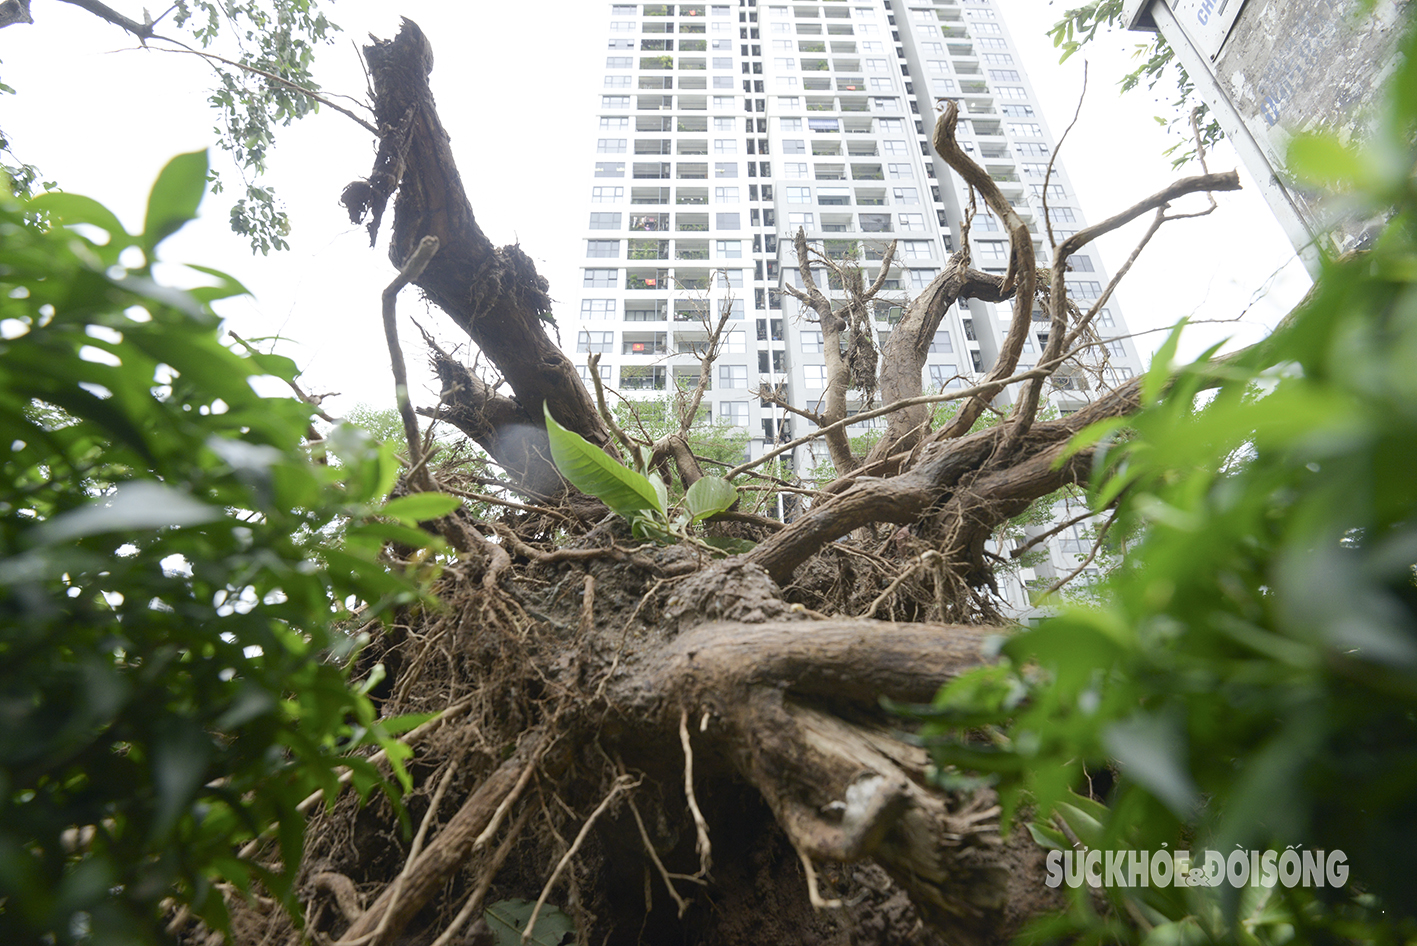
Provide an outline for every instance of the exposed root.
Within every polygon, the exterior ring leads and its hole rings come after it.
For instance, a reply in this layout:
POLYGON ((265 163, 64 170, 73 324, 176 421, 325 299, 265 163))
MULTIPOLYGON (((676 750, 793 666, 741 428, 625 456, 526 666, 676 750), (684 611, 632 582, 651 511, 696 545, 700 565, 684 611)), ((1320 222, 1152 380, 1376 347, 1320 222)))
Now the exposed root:
POLYGON ((599 817, 622 792, 638 787, 642 780, 621 774, 615 781, 611 789, 584 823, 573 842, 558 862, 545 884, 529 918, 527 926, 521 935, 521 941, 524 945, 530 938, 535 928, 538 917, 554 885, 569 862, 580 849, 594 824, 599 817))
MULTIPOLYGON (((682 709, 679 724, 679 733, 685 759, 684 772, 685 792, 688 805, 695 823, 696 833, 696 849, 700 862, 699 876, 707 878, 711 864, 711 846, 708 833, 708 826, 695 796, 693 772, 693 755, 688 727, 688 711, 682 709)), ((707 723, 707 713, 703 722, 707 723)))
POLYGON ((799 849, 797 852, 805 873, 808 889, 809 901, 815 910, 840 909, 844 906, 840 899, 824 899, 820 894, 817 877, 811 858, 807 853, 799 849))
MULTIPOLYGON (((633 799, 629 798, 628 803, 640 834, 644 848, 659 872, 671 897, 677 906, 678 914, 682 918, 690 903, 682 897, 674 886, 672 876, 663 863, 656 850, 645 827, 643 819, 633 799)), ((650 899, 647 892, 646 900, 650 899)))

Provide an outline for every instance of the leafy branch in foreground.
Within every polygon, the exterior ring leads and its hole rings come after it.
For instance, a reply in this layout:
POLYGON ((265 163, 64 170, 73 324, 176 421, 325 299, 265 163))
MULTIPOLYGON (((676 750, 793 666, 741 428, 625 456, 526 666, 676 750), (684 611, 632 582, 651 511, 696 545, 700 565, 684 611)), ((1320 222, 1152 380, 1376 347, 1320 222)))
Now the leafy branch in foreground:
POLYGON ((301 802, 321 790, 332 800, 344 769, 359 792, 400 790, 352 751, 380 746, 399 784, 409 750, 392 738, 409 720, 379 720, 366 692, 379 675, 355 688, 342 668, 363 642, 338 628, 355 614, 365 623, 393 604, 420 600, 416 583, 389 570, 379 557, 387 539, 420 548, 436 544, 415 522, 447 507, 448 497, 422 496, 382 503, 399 470, 393 456, 352 427, 337 427, 326 441, 337 463, 318 463, 302 442, 314 409, 297 399, 258 396, 251 383, 260 376, 295 377, 289 359, 253 352, 244 358, 223 345, 210 302, 245 291, 233 278, 201 266, 211 285, 184 292, 153 281, 157 245, 194 216, 206 185, 206 155, 179 155, 165 167, 149 197, 143 233, 130 234, 101 203, 74 194, 48 194, 25 203, 0 196, 0 435, 9 446, 0 482, 0 941, 121 944, 160 942, 160 902, 171 897, 218 930, 226 924, 228 897, 257 883, 291 910, 305 827, 301 802), (142 266, 124 268, 125 250, 142 249, 142 266))
POLYGON ((1092 486, 1096 506, 1120 497, 1119 522, 1143 536, 1105 586, 1104 605, 1071 609, 1003 644, 1004 664, 961 677, 920 713, 942 779, 986 772, 1011 812, 1032 807, 1036 839, 1069 850, 1079 844, 1102 850, 1340 852, 1353 882, 1309 887, 1285 883, 1207 888, 1147 887, 1109 890, 1122 911, 1099 919, 1083 886, 1071 912, 1045 928, 1047 935, 1155 942, 1172 940, 1270 944, 1321 941, 1410 942, 1417 933, 1417 912, 1408 887, 1417 870, 1417 485, 1417 387, 1410 367, 1417 354, 1417 192, 1412 185, 1417 108, 1417 39, 1408 36, 1385 127, 1366 152, 1323 138, 1298 138, 1289 156, 1292 171, 1392 217, 1370 251, 1327 262, 1313 294, 1268 340, 1229 360, 1206 357, 1167 379, 1172 339, 1143 385, 1145 409, 1136 416, 1085 431, 1078 443, 1100 444, 1125 425, 1128 439, 1111 444, 1092 486), (959 736, 962 727, 989 733, 987 744, 959 736))

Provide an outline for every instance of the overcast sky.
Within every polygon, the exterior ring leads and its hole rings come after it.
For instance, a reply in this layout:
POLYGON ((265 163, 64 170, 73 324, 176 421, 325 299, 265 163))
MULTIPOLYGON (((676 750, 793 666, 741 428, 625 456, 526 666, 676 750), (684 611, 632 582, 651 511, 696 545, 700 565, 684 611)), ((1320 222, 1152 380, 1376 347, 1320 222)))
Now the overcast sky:
MULTIPOLYGON (((328 8, 346 33, 321 51, 316 70, 327 92, 364 96, 364 78, 353 45, 396 33, 400 15, 417 21, 432 40, 437 58, 431 82, 479 223, 495 243, 519 242, 552 281, 552 297, 570 300, 580 228, 555 212, 565 199, 579 207, 589 166, 593 110, 602 69, 604 6, 587 0, 542 0, 536 3, 471 4, 429 0, 342 0, 328 8)), ((326 406, 338 414, 359 402, 385 406, 393 393, 379 318, 379 293, 394 275, 382 244, 371 251, 364 229, 351 225, 336 201, 345 184, 369 173, 374 150, 370 134, 343 116, 327 109, 283 132, 268 174, 292 217, 291 251, 260 258, 227 230, 227 195, 208 196, 201 220, 164 245, 163 258, 219 267, 241 280, 255 296, 226 304, 228 323, 244 337, 283 336, 282 350, 305 368, 307 389, 342 394, 326 406)), ((168 157, 212 145, 214 117, 204 103, 210 72, 193 56, 136 49, 125 34, 71 4, 35 0, 35 25, 0 29, 0 79, 19 93, 0 99, 0 122, 17 153, 67 190, 92 196, 114 209, 132 230, 139 228, 147 188, 168 157)), ((1275 324, 1309 284, 1287 241, 1252 186, 1241 194, 1219 196, 1220 209, 1208 218, 1174 223, 1154 240, 1119 293, 1123 310, 1134 332, 1165 326, 1181 318, 1241 321, 1195 329, 1186 348, 1194 353, 1223 336, 1247 344, 1275 324)), ((1164 96, 1116 91, 1138 37, 1118 35, 1089 52, 1089 86, 1080 123, 1061 152, 1088 219, 1102 220, 1178 177, 1161 153, 1170 143, 1151 116, 1167 112, 1164 96)), ((1082 88, 1082 55, 1060 66, 1045 32, 1061 8, 1042 0, 1011 0, 1005 14, 1055 135, 1067 126, 1082 88)), ((459 336, 408 290, 399 308, 455 345, 459 336)), ((1101 256, 1110 270, 1126 259, 1136 234, 1124 231, 1101 242, 1101 256)), ((420 346, 407 342, 410 369, 423 377, 420 346)), ((1212 171, 1238 166, 1224 148, 1211 161, 1212 171)), ((1153 351, 1165 334, 1138 337, 1138 350, 1153 351)), ((115 7, 140 20, 137 3, 117 0, 115 7)), ((423 381, 422 401, 437 397, 423 381)))

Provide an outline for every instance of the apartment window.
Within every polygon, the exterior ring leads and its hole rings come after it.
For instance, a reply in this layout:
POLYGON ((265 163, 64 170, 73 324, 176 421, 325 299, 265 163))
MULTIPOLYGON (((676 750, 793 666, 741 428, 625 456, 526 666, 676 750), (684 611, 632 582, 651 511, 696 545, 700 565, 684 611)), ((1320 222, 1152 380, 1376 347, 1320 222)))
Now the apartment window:
POLYGON ((633 57, 607 57, 606 64, 606 68, 611 69, 630 69, 633 65, 633 57))
POLYGON ((1076 222, 1076 216, 1075 212, 1072 208, 1064 207, 1049 207, 1048 212, 1048 216, 1051 221, 1055 223, 1069 223, 1076 222))
POLYGON ((733 61, 731 57, 713 57, 712 62, 712 68, 715 70, 731 70, 733 67, 733 61))
POLYGON ((811 213, 788 213, 788 220, 790 229, 795 232, 799 227, 810 230, 815 228, 814 221, 814 215, 811 213))
POLYGON ((827 387, 826 368, 824 365, 809 365, 803 365, 804 381, 804 386, 810 389, 821 389, 827 387))
POLYGON ((898 204, 909 205, 915 205, 920 204, 918 188, 895 188, 893 191, 894 202, 898 204))
POLYGON ((1008 257, 1008 243, 1001 241, 976 241, 976 256, 982 262, 1006 261, 1008 257))
POLYGON ((1076 298, 1092 300, 1100 297, 1101 291, 1101 284, 1096 281, 1078 281, 1067 283, 1067 288, 1070 295, 1076 298))
POLYGON ((806 154, 806 145, 805 140, 799 139, 785 139, 782 143, 784 154, 806 154))
POLYGON ((909 164, 892 163, 887 165, 888 172, 890 179, 914 179, 913 170, 909 164))
MULTIPOLYGON (((744 284, 742 270, 733 269, 720 271, 715 281, 717 286, 721 288, 742 288, 744 284)), ((733 318, 742 318, 742 300, 734 300, 736 314, 733 318)))
POLYGON ((631 77, 627 75, 609 75, 604 78, 604 87, 613 89, 626 88, 631 88, 631 77))
POLYGON ((736 230, 741 229, 740 224, 740 213, 719 213, 715 215, 715 229, 720 230, 736 230))
POLYGON ((613 38, 609 41, 608 48, 614 50, 627 50, 634 49, 634 41, 631 39, 621 39, 613 38))
POLYGON ((1007 42, 1000 38, 980 37, 976 37, 976 42, 981 48, 1002 49, 1008 49, 1007 42))
POLYGON ((716 179, 733 178, 738 177, 738 171, 739 165, 735 162, 717 162, 715 165, 715 175, 716 179))
POLYGON ((722 353, 729 354, 745 354, 747 349, 746 344, 747 333, 743 331, 733 331, 725 333, 722 353))
MULTIPOLYGON (((578 372, 584 384, 589 385, 592 383, 590 370, 588 365, 578 365, 578 372)), ((598 372, 602 381, 608 383, 611 379, 611 365, 599 365, 598 372)))
POLYGON ((1009 122, 1007 126, 1009 134, 1016 137, 1042 137, 1042 132, 1040 124, 1029 122, 1009 122))
POLYGON ((893 91, 894 87, 891 79, 886 77, 871 76, 869 80, 870 91, 883 92, 893 91))
POLYGON ((904 155, 908 153, 907 144, 904 140, 885 140, 881 142, 882 152, 887 155, 904 155))
POLYGON ((796 59, 789 57, 774 58, 774 65, 776 70, 781 71, 791 71, 796 69, 796 59))
POLYGON ((667 374, 663 366, 623 366, 620 371, 620 388, 630 390, 664 390, 667 374))
POLYGON ((1094 325, 1098 327, 1115 327, 1115 320, 1109 308, 1103 308, 1099 310, 1094 319, 1094 325))
POLYGON ((613 351, 614 331, 580 331, 578 334, 577 353, 607 353, 613 351))
POLYGON ((621 219, 622 215, 619 213, 600 212, 600 213, 590 213, 589 229, 616 230, 620 229, 621 219))
POLYGON ((597 140, 597 153, 623 153, 626 151, 627 139, 619 138, 602 138, 597 140))
MULTIPOLYGON (((931 91, 937 95, 951 95, 957 91, 955 80, 947 78, 937 78, 930 78, 931 91)), ((962 130, 968 132, 968 121, 963 121, 959 124, 965 126, 962 130)))
MULTIPOLYGON (((719 386, 723 389, 747 389, 747 367, 743 365, 719 365, 719 386)), ((746 424, 746 416, 743 423, 746 424)), ((746 414, 746 404, 744 406, 746 414)))
POLYGON ((995 86, 994 91, 997 96, 1004 99, 1011 99, 1016 100, 1028 98, 1026 90, 1021 87, 1013 86, 995 86))
POLYGON ((734 43, 729 39, 713 39, 710 44, 712 49, 716 51, 731 51, 734 43))
POLYGON ((978 35, 1001 35, 1002 31, 1001 27, 997 24, 991 23, 976 23, 972 25, 974 33, 978 35))
POLYGON ((1094 264, 1090 257, 1086 255, 1072 255, 1067 258, 1068 264, 1074 272, 1094 272, 1094 264))
POLYGON ((1105 347, 1111 356, 1120 357, 1125 357, 1126 353, 1123 341, 1119 339, 1107 341, 1105 347))
POLYGON ((805 353, 821 353, 824 349, 824 334, 820 331, 800 331, 799 336, 801 350, 805 353))
POLYGON ((807 163, 796 163, 788 162, 783 165, 785 178, 807 178, 809 175, 807 163))
POLYGON ((942 330, 936 332, 932 339, 929 348, 929 353, 933 354, 946 353, 951 353, 954 351, 950 334, 948 330, 942 330))
POLYGON ((912 240, 903 240, 899 245, 903 259, 933 259, 930 241, 912 240))
MULTIPOLYGON (((726 401, 719 404, 719 417, 721 422, 738 427, 747 427, 749 402, 730 402, 726 401)), ((746 375, 743 387, 746 387, 746 375)), ((741 369, 746 373, 746 368, 741 369)))
POLYGON ((586 257, 591 258, 618 258, 620 254, 620 240, 588 240, 586 257))
POLYGON ((624 191, 624 187, 612 187, 600 186, 592 188, 592 193, 591 202, 596 203, 617 202, 623 198, 624 191))
POLYGON ((1066 197, 1066 191, 1061 184, 1051 184, 1046 187, 1042 185, 1032 185, 1032 195, 1036 198, 1046 194, 1047 197, 1060 199, 1066 197))
POLYGON ((904 132, 904 123, 903 119, 897 118, 880 118, 876 120, 878 129, 881 133, 888 134, 899 134, 904 132))
POLYGON ((943 44, 936 42, 927 42, 920 43, 921 51, 926 55, 944 55, 944 48, 943 44))
POLYGON ((899 99, 894 97, 876 97, 871 100, 872 104, 873 110, 884 112, 899 112, 900 108, 899 99))
POLYGON ((1013 146, 1020 156, 1046 156, 1050 153, 1050 149, 1049 145, 1041 143, 1019 142, 1013 146))
POLYGON ((992 69, 988 71, 989 77, 992 81, 1001 82, 1017 82, 1021 81, 1020 73, 1016 70, 1004 69, 992 69))
POLYGON ((1035 113, 1032 105, 1022 104, 1007 104, 1001 106, 1000 110, 1003 115, 1007 117, 1034 117, 1035 113))
MULTIPOLYGON (((731 89, 734 87, 732 76, 720 76, 716 75, 712 77, 712 87, 717 90, 731 89)), ((687 88, 690 87, 686 84, 681 87, 687 88)))
POLYGON ((595 165, 595 176, 603 178, 610 177, 625 177, 625 164, 622 162, 597 162, 595 165))
POLYGON ((742 241, 732 240, 729 241, 716 241, 716 257, 721 259, 726 258, 742 258, 742 241))
POLYGON ((612 16, 636 16, 636 6, 632 4, 630 5, 621 5, 617 4, 612 6, 612 16))
POLYGON ((617 281, 618 269, 585 269, 583 286, 597 288, 615 288, 617 281))
POLYGON ((629 121, 628 117, 621 116, 619 117, 601 117, 599 120, 599 128, 602 130, 624 130, 629 128, 629 121))
POLYGON ((931 384, 938 389, 943 389, 947 388, 954 389, 962 386, 958 377, 959 371, 957 364, 928 365, 931 384))
POLYGON ((981 211, 974 218, 973 225, 975 229, 982 231, 997 232, 1001 230, 1000 222, 990 213, 986 211, 981 211))
POLYGON ((928 287, 936 275, 935 269, 911 269, 907 271, 909 286, 914 289, 924 289, 928 287))
POLYGON ((616 301, 612 299, 583 299, 581 303, 580 315, 583 320, 609 320, 615 318, 616 310, 616 301))
POLYGON ((779 129, 784 132, 793 131, 801 131, 803 126, 801 118, 794 118, 787 117, 779 119, 779 129))
POLYGON ((637 25, 635 21, 627 21, 617 20, 611 22, 610 26, 611 32, 635 32, 637 25))
POLYGON ((811 203, 811 191, 809 187, 792 187, 790 186, 785 188, 786 192, 786 198, 789 203, 811 203))
POLYGON ((735 104, 735 99, 731 96, 714 96, 712 100, 713 108, 717 110, 721 110, 732 109, 735 104))
POLYGON ((729 10, 729 6, 725 5, 714 5, 710 7, 710 15, 714 17, 726 17, 730 15, 729 10))
POLYGON ((729 202, 736 203, 740 200, 738 187, 715 187, 715 200, 718 202, 729 202))
POLYGON ((736 126, 735 119, 728 117, 715 117, 713 120, 713 127, 716 132, 731 132, 735 130, 736 126))
POLYGON ((602 107, 607 108, 630 108, 630 96, 604 95, 602 98, 602 107))
POLYGON ((922 231, 925 229, 924 216, 920 214, 907 213, 899 215, 899 229, 903 231, 922 231))
POLYGON ((777 100, 780 108, 787 111, 794 111, 800 109, 800 98, 793 96, 779 96, 777 100))

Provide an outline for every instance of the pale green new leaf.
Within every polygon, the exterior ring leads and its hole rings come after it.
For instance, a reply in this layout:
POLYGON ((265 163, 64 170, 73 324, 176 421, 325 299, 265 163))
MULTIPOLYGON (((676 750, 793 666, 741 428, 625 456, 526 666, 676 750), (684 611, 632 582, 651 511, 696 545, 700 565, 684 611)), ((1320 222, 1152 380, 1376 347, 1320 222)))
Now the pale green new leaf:
POLYGON ((691 521, 698 521, 728 509, 737 501, 737 490, 727 479, 715 476, 703 476, 687 490, 686 501, 692 517, 691 521))
POLYGON ((654 511, 667 519, 667 503, 663 496, 663 484, 658 491, 649 478, 628 468, 574 432, 562 427, 543 406, 553 460, 561 474, 580 490, 601 500, 619 515, 631 518, 644 511, 654 511))

